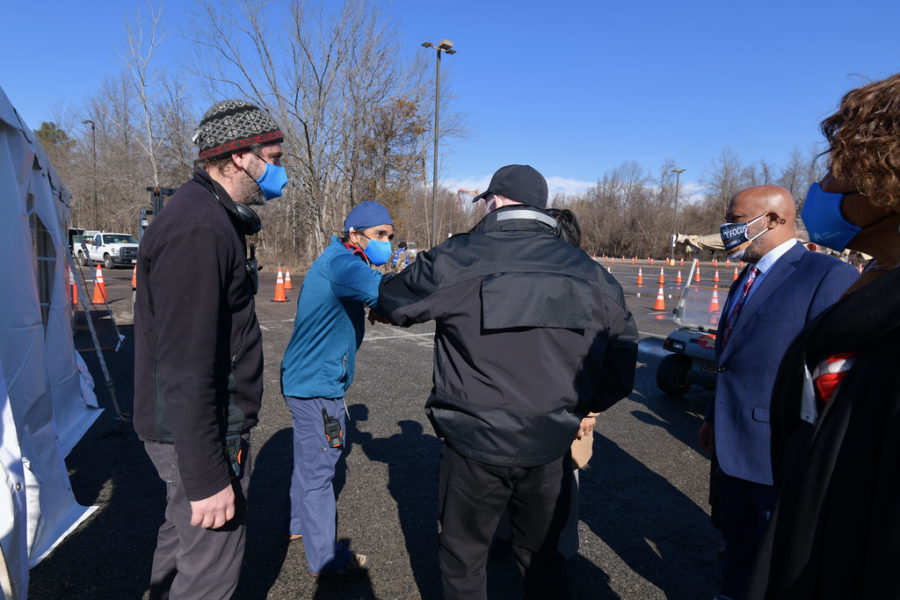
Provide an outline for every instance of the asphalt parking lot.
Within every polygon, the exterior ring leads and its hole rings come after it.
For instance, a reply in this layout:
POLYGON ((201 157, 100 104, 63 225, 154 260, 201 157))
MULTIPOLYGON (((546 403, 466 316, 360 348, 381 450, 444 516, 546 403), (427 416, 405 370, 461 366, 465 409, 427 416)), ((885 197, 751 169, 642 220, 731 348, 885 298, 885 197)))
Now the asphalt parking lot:
MULTIPOLYGON (((302 544, 281 539, 291 468, 291 420, 279 391, 279 365, 291 331, 301 278, 297 273, 286 303, 274 303, 274 272, 268 267, 262 274, 256 310, 264 333, 265 391, 259 426, 253 432, 254 466, 249 495, 248 542, 237 598, 371 598, 388 599, 441 598, 437 557, 437 468, 440 442, 435 438, 422 408, 431 386, 432 324, 403 329, 377 324, 369 329, 358 357, 356 379, 346 399, 351 420, 347 434, 349 447, 336 480, 339 537, 349 539, 353 548, 371 557, 369 578, 351 583, 316 584, 308 577, 302 544)), ((710 392, 696 386, 682 399, 667 397, 656 388, 655 369, 662 354, 661 340, 675 327, 670 314, 681 288, 675 283, 678 267, 665 267, 665 311, 652 310, 658 295, 659 265, 603 260, 622 284, 642 335, 636 386, 631 395, 598 418, 593 460, 581 474, 580 552, 569 564, 575 598, 671 599, 712 597, 716 588, 718 535, 709 523, 707 497, 708 459, 698 450, 697 433, 710 392), (636 286, 637 268, 643 271, 644 285, 636 286)), ((100 509, 32 572, 29 598, 145 598, 156 529, 162 521, 165 491, 129 424, 119 427, 94 354, 82 352, 96 379, 100 404, 107 410, 67 459, 73 490, 80 503, 98 505, 100 509)), ((104 271, 111 309, 126 340, 118 352, 104 351, 123 411, 130 412, 133 360, 130 287, 131 269, 104 271)), ((512 558, 489 564, 489 598, 520 598, 521 586, 512 558)), ((720 266, 722 302, 733 273, 720 266)), ((703 265, 703 281, 712 284, 714 266, 703 265)), ((108 317, 98 321, 102 339, 111 330, 108 317)), ((76 347, 90 348, 89 338, 79 330, 76 347)), ((94 272, 82 271, 90 281, 94 272)))

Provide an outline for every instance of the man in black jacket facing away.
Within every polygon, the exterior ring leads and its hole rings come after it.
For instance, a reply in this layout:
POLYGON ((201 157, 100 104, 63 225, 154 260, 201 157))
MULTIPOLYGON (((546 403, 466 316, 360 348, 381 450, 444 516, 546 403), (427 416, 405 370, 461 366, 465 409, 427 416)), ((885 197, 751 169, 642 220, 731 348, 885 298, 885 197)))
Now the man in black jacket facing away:
POLYGON ((445 440, 440 461, 439 506, 441 524, 440 559, 445 598, 486 598, 485 564, 492 535, 507 505, 512 523, 513 548, 525 579, 526 598, 558 598, 567 595, 565 562, 557 550, 559 534, 568 516, 570 484, 569 447, 578 434, 594 425, 586 413, 604 410, 632 391, 637 350, 637 332, 619 284, 596 262, 558 237, 556 220, 546 214, 547 186, 544 177, 529 165, 510 165, 497 170, 484 194, 488 213, 468 234, 457 235, 418 257, 416 262, 399 274, 383 278, 379 291, 379 311, 400 326, 435 319, 434 387, 425 409, 438 436, 445 440))
POLYGON ((139 250, 135 315, 135 428, 167 489, 166 520, 160 528, 151 573, 150 598, 208 599, 230 598, 237 584, 244 550, 245 504, 250 475, 249 432, 256 423, 261 402, 263 361, 261 333, 255 313, 256 261, 248 260, 245 236, 260 231, 259 217, 248 206, 280 195, 287 178, 280 164, 282 134, 270 116, 252 104, 238 99, 215 103, 203 117, 195 138, 200 148, 198 166, 190 181, 181 186, 145 233, 139 250))

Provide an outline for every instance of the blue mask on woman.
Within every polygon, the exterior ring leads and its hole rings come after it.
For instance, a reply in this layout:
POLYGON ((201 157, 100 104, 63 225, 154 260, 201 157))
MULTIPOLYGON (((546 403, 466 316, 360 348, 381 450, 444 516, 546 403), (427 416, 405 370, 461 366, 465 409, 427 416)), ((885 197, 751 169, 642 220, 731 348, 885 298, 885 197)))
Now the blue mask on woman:
POLYGON ((276 166, 266 162, 265 170, 261 177, 255 180, 259 186, 262 193, 266 201, 282 196, 282 192, 289 180, 284 167, 276 166))
POLYGON ((824 192, 819 183, 813 183, 809 190, 801 214, 804 223, 809 234, 810 240, 838 251, 843 251, 851 240, 861 231, 861 227, 855 225, 847 221, 841 213, 841 203, 845 194, 824 192))
POLYGON ((368 243, 364 250, 364 252, 371 262, 375 265, 379 266, 384 264, 390 259, 392 251, 390 241, 381 241, 369 239, 368 243))

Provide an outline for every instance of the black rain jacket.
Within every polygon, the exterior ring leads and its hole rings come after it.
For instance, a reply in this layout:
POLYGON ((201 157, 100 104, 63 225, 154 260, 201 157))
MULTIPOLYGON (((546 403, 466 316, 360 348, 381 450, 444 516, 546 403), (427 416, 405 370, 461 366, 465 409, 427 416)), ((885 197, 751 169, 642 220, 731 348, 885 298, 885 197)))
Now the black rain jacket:
POLYGON ((602 411, 632 391, 637 350, 637 331, 620 286, 602 266, 557 236, 554 219, 539 209, 523 205, 502 208, 489 214, 467 234, 456 235, 439 246, 418 255, 416 261, 400 273, 383 279, 379 289, 379 311, 400 326, 435 319, 434 386, 425 408, 437 434, 462 455, 484 463, 505 466, 538 466, 562 457, 574 439, 581 419, 588 411, 602 411))

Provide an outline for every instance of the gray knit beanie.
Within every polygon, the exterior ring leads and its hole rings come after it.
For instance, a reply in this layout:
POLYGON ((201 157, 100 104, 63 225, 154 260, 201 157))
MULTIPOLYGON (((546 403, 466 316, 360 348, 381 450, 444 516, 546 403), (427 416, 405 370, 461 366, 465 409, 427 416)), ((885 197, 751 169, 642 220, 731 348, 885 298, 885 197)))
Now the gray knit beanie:
POLYGON ((193 142, 199 146, 199 159, 205 160, 223 157, 240 150, 246 149, 256 144, 269 144, 283 141, 282 133, 272 117, 253 104, 242 100, 226 100, 215 103, 204 115, 193 138, 193 142))

